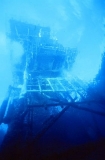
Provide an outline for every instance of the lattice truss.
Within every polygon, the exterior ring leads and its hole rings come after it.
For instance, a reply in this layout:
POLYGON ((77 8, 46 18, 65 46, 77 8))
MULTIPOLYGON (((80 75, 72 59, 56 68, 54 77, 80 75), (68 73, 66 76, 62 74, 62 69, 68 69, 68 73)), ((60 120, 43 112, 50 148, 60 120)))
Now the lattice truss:
MULTIPOLYGON (((15 81, 16 79, 14 75, 14 83, 13 87, 15 87, 10 97, 23 96, 23 98, 19 98, 15 105, 14 115, 16 114, 13 119, 16 126, 17 121, 23 124, 21 129, 25 132, 24 139, 33 138, 33 142, 39 139, 47 130, 69 107, 73 107, 78 108, 78 104, 85 103, 89 102, 85 102, 86 94, 87 84, 83 83, 80 79, 72 77, 69 79, 62 77, 62 70, 70 70, 74 62, 77 53, 76 49, 65 48, 61 45, 55 39, 50 37, 50 30, 48 27, 44 27, 32 25, 26 23, 10 20, 10 27, 11 33, 9 36, 11 39, 21 43, 24 49, 24 54, 22 58, 21 64, 15 67, 14 71, 19 80, 15 81), (17 87, 22 83, 22 88, 21 90, 17 87)), ((8 105, 7 112, 5 118, 10 115, 9 108, 12 107, 8 105)), ((17 125, 17 130, 20 129, 17 125)))
MULTIPOLYGON (((14 20, 10 20, 10 32, 9 37, 14 41, 20 42, 24 49, 24 54, 20 65, 14 67, 15 75, 19 78, 14 78, 14 85, 16 89, 14 91, 14 97, 16 93, 20 84, 24 84, 20 92, 21 96, 23 90, 23 98, 22 102, 19 98, 19 104, 15 105, 17 109, 15 109, 16 114, 18 113, 21 118, 21 123, 27 126, 26 132, 29 132, 28 136, 30 135, 38 138, 65 112, 70 105, 72 103, 81 101, 81 99, 85 98, 86 94, 86 85, 82 83, 79 79, 75 78, 67 79, 62 77, 62 70, 70 70, 75 60, 77 54, 77 50, 74 48, 65 48, 60 44, 52 37, 51 39, 50 30, 48 27, 44 27, 32 25, 14 20), (27 73, 25 78, 24 73, 27 73), (38 132, 36 134, 36 127, 38 132)), ((8 109, 7 110, 7 118, 8 116, 8 109)), ((11 94, 10 98, 13 96, 11 94)))
POLYGON ((4 143, 9 147, 12 141, 14 145, 12 147, 18 146, 19 150, 24 149, 26 145, 29 149, 29 143, 31 147, 32 146, 38 143, 36 143, 43 135, 67 110, 72 111, 69 109, 74 108, 91 112, 105 117, 105 112, 100 112, 99 103, 98 101, 93 99, 91 100, 87 98, 87 89, 88 85, 76 77, 72 77, 68 79, 62 76, 62 71, 65 70, 70 72, 70 70, 74 62, 77 53, 76 49, 65 48, 61 45, 53 38, 51 38, 50 33, 50 28, 46 27, 37 26, 13 20, 10 20, 10 32, 9 37, 14 41, 20 42, 24 49, 24 53, 22 58, 21 63, 13 67, 14 78, 14 82, 9 93, 9 97, 3 104, 0 109, 0 123, 4 122, 5 123, 9 124, 9 128, 10 127, 4 140, 4 143), (94 110, 94 105, 89 105, 94 103, 97 110, 94 110), (99 105, 95 105, 98 103, 99 105))
POLYGON ((27 79, 26 88, 26 98, 25 107, 22 113, 23 116, 24 114, 24 119, 23 121, 24 125, 29 125, 31 138, 32 138, 33 136, 35 141, 39 139, 47 130, 48 128, 52 126, 55 122, 68 108, 76 103, 83 101, 84 98, 85 100, 86 95, 86 91, 87 85, 80 80, 76 78, 68 79, 64 79, 60 77, 56 78, 37 78, 29 77, 31 78, 27 79))
MULTIPOLYGON (((58 42, 53 36, 51 38, 50 29, 49 27, 45 27, 37 26, 21 22, 13 20, 11 20, 10 23, 10 32, 9 36, 11 40, 19 42, 23 47, 24 49, 24 54, 21 60, 21 63, 14 67, 14 71, 16 75, 16 72, 18 76, 19 72, 24 72, 24 70, 27 70, 28 74, 31 72, 34 72, 34 77, 42 76, 43 77, 56 77, 61 76, 62 72, 62 70, 67 69, 65 70, 70 70, 75 60, 75 58, 77 54, 77 49, 75 48, 65 48, 60 44, 58 42)), ((22 77, 22 74, 20 73, 21 76, 19 77, 22 77)))
MULTIPOLYGON (((82 98, 84 97, 85 99, 86 93, 86 87, 85 83, 84 86, 79 83, 76 79, 69 80, 61 78, 41 78, 43 79, 37 78, 31 78, 33 79, 28 79, 26 89, 26 93, 27 91, 28 95, 33 94, 33 95, 37 93, 43 96, 42 100, 45 96, 46 103, 48 103, 48 101, 54 101, 54 98, 56 102, 63 101, 68 101, 68 102, 72 100, 77 101, 78 101, 82 98)), ((36 100, 36 103, 40 104, 42 102, 36 100)))

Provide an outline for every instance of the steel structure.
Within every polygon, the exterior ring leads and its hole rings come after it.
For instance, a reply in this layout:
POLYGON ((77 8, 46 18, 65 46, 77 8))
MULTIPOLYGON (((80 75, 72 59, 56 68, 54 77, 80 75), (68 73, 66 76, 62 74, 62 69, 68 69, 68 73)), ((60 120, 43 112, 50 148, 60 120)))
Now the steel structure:
POLYGON ((85 99, 87 94, 86 90, 87 88, 87 84, 83 83, 80 79, 72 77, 68 79, 62 76, 63 70, 70 70, 75 60, 75 57, 77 53, 76 49, 65 48, 61 45, 55 40, 50 38, 50 29, 46 27, 37 26, 13 20, 10 20, 10 32, 9 37, 13 40, 21 43, 24 49, 24 54, 22 58, 22 62, 17 66, 15 66, 13 70, 15 77, 18 77, 18 81, 15 80, 4 108, 2 105, 1 109, 5 108, 2 113, 2 122, 9 124, 10 128, 5 139, 3 143, 5 149, 8 145, 10 146, 11 141, 14 142, 11 146, 11 151, 15 145, 19 146, 20 148, 24 148, 28 145, 32 146, 36 144, 37 142, 42 136, 70 106, 78 109, 82 109, 91 112, 105 116, 105 115, 96 111, 86 108, 81 107, 80 104, 84 103, 86 104, 91 103, 95 103, 95 100, 87 101, 85 99))
MULTIPOLYGON (((40 137, 65 111, 69 107, 65 103, 76 101, 78 101, 81 99, 81 95, 85 94, 84 88, 74 79, 70 80, 63 77, 62 74, 63 70, 70 70, 74 62, 77 53, 77 49, 65 48, 60 44, 53 37, 51 38, 50 32, 50 28, 46 27, 37 26, 17 21, 13 20, 10 20, 10 32, 8 35, 11 40, 20 43, 24 49, 24 53, 20 64, 13 67, 14 82, 9 95, 7 105, 3 106, 5 108, 2 113, 2 121, 9 124, 13 127, 13 126, 17 126, 17 133, 21 124, 22 128, 22 132, 26 135, 24 139, 37 139, 34 137, 40 137), (11 117, 11 109, 13 113, 11 117)), ((11 135, 14 129, 12 129, 10 133, 7 133, 8 136, 11 135)))

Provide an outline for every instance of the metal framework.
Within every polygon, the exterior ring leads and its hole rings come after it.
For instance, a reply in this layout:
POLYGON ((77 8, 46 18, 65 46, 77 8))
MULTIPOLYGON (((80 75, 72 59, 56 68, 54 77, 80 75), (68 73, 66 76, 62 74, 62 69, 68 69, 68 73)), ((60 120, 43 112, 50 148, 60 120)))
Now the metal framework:
MULTIPOLYGON (((4 115, 4 119, 8 124, 8 117, 10 117, 11 103, 13 103, 14 115, 11 121, 9 121, 10 125, 12 129, 7 134, 5 141, 13 135, 18 137, 23 135, 20 141, 20 145, 16 142, 20 147, 21 143, 32 146, 36 144, 37 142, 50 127, 64 114, 66 110, 72 107, 90 112, 101 115, 101 116, 105 116, 105 113, 100 113, 102 112, 91 110, 93 109, 81 107, 81 104, 96 103, 100 101, 90 100, 86 100, 87 93, 86 88, 87 90, 87 84, 82 82, 79 78, 72 77, 68 79, 61 76, 62 71, 61 68, 69 69, 74 61, 75 56, 73 57, 76 51, 71 49, 65 49, 60 45, 56 44, 56 41, 52 41, 49 37, 49 28, 31 25, 28 25, 24 23, 20 22, 11 21, 11 33, 10 38, 19 42, 23 45, 25 53, 23 59, 24 59, 22 68, 20 65, 21 74, 24 78, 23 77, 23 82, 22 89, 17 88, 19 84, 14 84, 11 94, 10 93, 6 112, 4 115), (14 102, 14 97, 18 97, 17 102, 14 102), (58 57, 60 59, 57 61, 58 57), (44 55, 45 59, 43 60, 44 55)), ((15 69, 15 73, 19 71, 15 69)))
MULTIPOLYGON (((10 20, 10 29, 11 33, 8 35, 11 39, 21 43, 24 49, 24 54, 22 63, 20 67, 21 73, 19 76, 23 74, 23 86, 20 94, 23 95, 24 102, 21 103, 19 102, 20 105, 17 105, 18 111, 21 118, 21 123, 24 125, 28 124, 32 137, 40 137, 66 110, 71 106, 79 109, 77 104, 84 103, 89 103, 85 100, 87 93, 86 94, 87 84, 83 83, 80 79, 73 77, 69 79, 62 77, 62 70, 67 69, 66 70, 70 69, 75 59, 77 53, 77 49, 65 48, 54 39, 50 39, 50 28, 46 27, 37 26, 30 24, 13 20, 10 20), (34 132, 36 126, 40 126, 38 128, 38 132, 34 132), (22 110, 20 106, 24 106, 22 110), (41 116, 43 120, 40 121, 41 116), (35 121, 39 122, 37 125, 35 121), (30 128, 31 125, 31 130, 30 128)), ((18 76, 19 69, 16 68, 15 71, 18 76)), ((14 82, 14 86, 16 87, 19 85, 14 82)), ((17 92, 17 89, 14 90, 14 96, 17 92)), ((91 103, 94 103, 94 100, 91 100, 91 103)), ((21 97, 20 99, 17 101, 20 101, 21 97)), ((8 112, 7 115, 8 118, 8 112)), ((19 95, 19 91, 18 94, 19 95)))

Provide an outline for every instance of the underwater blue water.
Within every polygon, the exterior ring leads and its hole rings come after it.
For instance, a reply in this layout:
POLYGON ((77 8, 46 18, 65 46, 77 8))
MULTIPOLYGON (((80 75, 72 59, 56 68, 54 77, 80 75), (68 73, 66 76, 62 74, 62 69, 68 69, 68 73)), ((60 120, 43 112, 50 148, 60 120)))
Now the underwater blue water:
POLYGON ((101 56, 104 49, 104 18, 105 14, 104 9, 104 1, 95 0, 85 1, 76 1, 78 0, 72 1, 73 0, 52 1, 52 0, 44 2, 42 0, 36 1, 30 0, 32 1, 14 1, 14 0, 9 3, 6 1, 1 1, 0 4, 1 15, 0 28, 0 75, 4 78, 0 78, 0 87, 3 86, 2 91, 0 94, 2 98, 4 97, 8 84, 12 83, 11 80, 12 79, 11 66, 13 62, 11 62, 11 51, 13 55, 14 64, 15 63, 19 62, 22 54, 22 50, 20 44, 14 44, 17 42, 9 42, 9 41, 6 35, 9 31, 9 21, 11 18, 27 22, 33 24, 51 27, 51 37, 58 39, 58 42, 67 47, 77 47, 79 52, 77 56, 76 61, 71 71, 67 75, 68 77, 71 73, 86 81, 92 80, 98 72, 100 67, 101 61, 101 56), (21 6, 23 9, 20 13, 19 9, 21 6))
MULTIPOLYGON (((63 0, 59 1, 53 0, 47 0, 45 1, 41 0, 37 1, 32 0, 20 1, 21 0, 9 2, 5 0, 0 2, 0 7, 1 13, 0 20, 0 104, 1 104, 6 94, 8 86, 12 83, 12 69, 14 65, 20 63, 22 55, 24 54, 24 49, 22 45, 18 42, 12 41, 8 38, 7 33, 9 30, 9 20, 12 18, 17 20, 21 20, 35 25, 47 26, 51 28, 51 36, 56 39, 65 47, 77 48, 79 52, 77 56, 74 64, 71 70, 66 73, 67 78, 71 75, 76 76, 85 81, 89 83, 93 80, 98 73, 101 66, 102 54, 105 48, 105 39, 104 35, 105 29, 104 25, 105 21, 105 10, 104 12, 105 1, 95 0, 86 1, 76 0, 63 0), (22 9, 20 12, 20 7, 22 9), (10 57, 12 53, 12 58, 10 57)), ((48 152, 59 150, 63 150, 69 148, 73 146, 95 141, 104 137, 105 137, 105 117, 81 110, 71 108, 64 113, 64 114, 48 131, 41 139, 39 148, 44 152, 48 152)), ((0 127, 0 145, 5 135, 8 126, 3 124, 0 127)), ((99 107, 101 106, 97 104, 93 106, 93 109, 100 111, 104 113, 105 112, 105 108, 99 107)), ((103 78, 105 72, 103 72, 100 77, 100 81, 103 78)), ((103 88, 100 82, 98 88, 103 88)), ((103 90, 100 89, 100 94, 103 95, 103 90)))

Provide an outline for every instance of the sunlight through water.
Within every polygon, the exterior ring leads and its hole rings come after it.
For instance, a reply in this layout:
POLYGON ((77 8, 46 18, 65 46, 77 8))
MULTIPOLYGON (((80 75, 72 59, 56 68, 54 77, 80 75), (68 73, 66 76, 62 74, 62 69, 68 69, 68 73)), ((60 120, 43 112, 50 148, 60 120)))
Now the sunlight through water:
POLYGON ((11 42, 7 34, 9 31, 9 20, 14 19, 26 22, 31 24, 50 27, 52 33, 64 47, 77 48, 78 52, 79 52, 76 58, 73 68, 69 71, 67 76, 71 75, 71 74, 76 76, 82 79, 82 80, 89 81, 93 79, 99 71, 101 63, 101 56, 104 50, 104 32, 103 28, 104 24, 104 15, 105 13, 103 5, 103 1, 87 0, 82 1, 80 0, 44 0, 46 1, 41 0, 37 1, 38 0, 27 0, 17 1, 13 0, 9 1, 5 0, 0 2, 0 8, 1 12, 0 21, 0 90, 0 102, 4 98, 8 85, 12 83, 12 68, 15 63, 19 62, 24 51, 21 44, 15 42, 11 42), (12 63, 11 60, 11 53, 12 55, 12 63))

